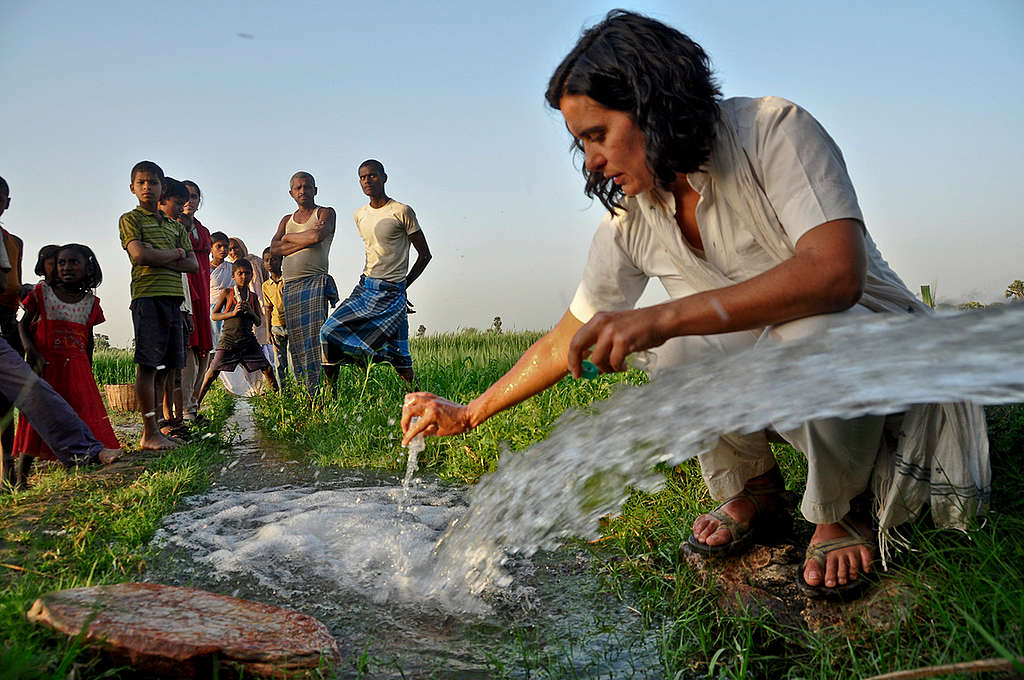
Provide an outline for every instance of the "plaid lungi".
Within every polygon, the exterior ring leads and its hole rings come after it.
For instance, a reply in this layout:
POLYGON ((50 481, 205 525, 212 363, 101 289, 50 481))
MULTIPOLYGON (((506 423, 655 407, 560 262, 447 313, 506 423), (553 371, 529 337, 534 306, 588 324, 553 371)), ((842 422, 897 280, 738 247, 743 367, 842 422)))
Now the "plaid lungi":
POLYGON ((329 305, 337 301, 338 297, 336 285, 330 275, 315 275, 293 280, 286 280, 283 287, 283 297, 286 326, 289 336, 289 350, 296 379, 302 381, 310 388, 315 387, 319 381, 321 370, 320 330, 328 313, 329 305))
POLYGON ((392 282, 363 275, 349 297, 339 305, 323 325, 320 336, 325 358, 333 359, 337 357, 343 362, 387 362, 400 369, 412 367, 408 338, 407 300, 404 282, 392 282))

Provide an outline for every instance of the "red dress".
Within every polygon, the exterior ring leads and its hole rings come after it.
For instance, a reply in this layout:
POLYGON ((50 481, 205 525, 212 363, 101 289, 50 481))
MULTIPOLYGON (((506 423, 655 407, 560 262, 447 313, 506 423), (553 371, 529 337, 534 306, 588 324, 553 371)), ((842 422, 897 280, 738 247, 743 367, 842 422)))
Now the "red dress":
MULTIPOLYGON (((98 389, 87 352, 91 328, 105 320, 97 297, 88 293, 77 303, 66 303, 60 300, 48 284, 39 282, 22 303, 27 312, 38 314, 34 330, 34 345, 47 362, 42 376, 69 404, 88 426, 96 438, 107 448, 121 448, 110 422, 98 389)), ((54 461, 56 457, 23 416, 19 417, 13 450, 15 455, 25 454, 54 461)))
POLYGON ((212 246, 210 232, 194 217, 195 237, 189 229, 189 236, 198 265, 198 271, 188 274, 192 305, 194 329, 189 339, 189 346, 198 350, 200 356, 204 356, 213 348, 212 327, 209 310, 211 305, 209 280, 210 276, 210 253, 212 246))

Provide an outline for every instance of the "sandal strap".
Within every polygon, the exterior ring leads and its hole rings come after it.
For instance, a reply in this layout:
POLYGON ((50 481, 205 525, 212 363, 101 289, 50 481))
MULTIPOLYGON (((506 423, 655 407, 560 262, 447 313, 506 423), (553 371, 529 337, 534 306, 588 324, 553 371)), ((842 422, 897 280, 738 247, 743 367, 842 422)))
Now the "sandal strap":
POLYGON ((723 527, 729 531, 733 540, 737 539, 746 529, 741 528, 739 524, 733 518, 723 511, 721 511, 721 507, 726 503, 724 503, 705 514, 713 517, 719 521, 719 529, 723 527))
POLYGON ((865 535, 854 526, 842 518, 837 523, 850 535, 827 540, 808 546, 805 555, 805 562, 812 559, 822 566, 826 563, 827 554, 836 550, 851 547, 864 546, 875 552, 875 541, 870 537, 865 535))
POLYGON ((734 541, 749 532, 756 518, 767 512, 763 504, 763 499, 774 496, 779 506, 778 511, 783 511, 794 504, 792 493, 777 489, 752 491, 745 488, 738 493, 720 502, 717 506, 706 514, 718 520, 720 524, 719 528, 724 527, 728 530, 734 541), (746 498, 751 502, 755 510, 754 515, 746 527, 741 526, 738 522, 725 512, 723 508, 729 503, 740 498, 746 498))

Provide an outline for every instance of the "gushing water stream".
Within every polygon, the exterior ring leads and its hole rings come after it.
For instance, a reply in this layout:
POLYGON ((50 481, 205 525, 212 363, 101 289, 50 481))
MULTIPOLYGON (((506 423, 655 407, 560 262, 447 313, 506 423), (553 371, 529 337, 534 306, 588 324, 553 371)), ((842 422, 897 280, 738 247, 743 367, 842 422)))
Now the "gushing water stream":
POLYGON ((748 433, 773 425, 782 432, 810 419, 896 413, 914 404, 968 401, 984 404, 1024 401, 1024 305, 1006 305, 985 310, 951 315, 875 316, 870 321, 840 325, 818 336, 783 344, 763 344, 738 354, 665 370, 645 389, 621 390, 596 408, 596 414, 566 413, 550 437, 521 454, 504 456, 498 469, 474 487, 469 510, 437 546, 428 592, 480 592, 506 579, 502 565, 509 551, 528 556, 538 548, 555 546, 566 536, 592 537, 599 517, 614 512, 628 496, 627 488, 656 489, 665 479, 653 469, 658 462, 676 464, 710 449, 722 433, 748 433))
POLYGON ((570 548, 507 562, 504 573, 511 583, 503 589, 492 589, 488 596, 426 597, 423 590, 435 543, 466 510, 465 488, 407 474, 408 480, 360 470, 309 467, 298 455, 258 436, 248 403, 239 400, 232 421, 239 434, 210 492, 188 498, 180 511, 167 517, 153 542, 160 555, 146 575, 147 580, 196 587, 303 611, 323 621, 338 640, 350 666, 340 669, 339 677, 355 677, 354 660, 365 654, 370 662, 365 677, 493 678, 502 667, 509 677, 527 677, 530 669, 559 668, 583 678, 661 678, 655 633, 646 629, 627 605, 602 592, 586 554, 570 548))
POLYGON ((465 498, 463 489, 423 480, 402 487, 397 479, 347 471, 319 471, 274 453, 268 463, 265 443, 238 448, 215 490, 190 500, 186 509, 169 517, 155 540, 168 557, 153 576, 179 583, 218 583, 217 589, 300 609, 324 619, 342 642, 357 647, 380 635, 406 668, 428 666, 427 655, 451 671, 443 677, 483 677, 480 647, 495 649, 501 630, 527 610, 531 623, 562 621, 550 629, 557 638, 571 628, 579 640, 603 640, 609 629, 600 621, 612 621, 626 640, 577 650, 590 669, 577 677, 657 677, 652 638, 633 624, 623 605, 593 595, 593 578, 579 569, 575 554, 534 555, 539 548, 554 548, 567 536, 591 536, 601 516, 615 511, 628 495, 627 487, 654 489, 664 478, 653 470, 658 462, 677 463, 708 449, 722 432, 751 432, 772 424, 783 430, 813 418, 901 412, 910 404, 966 400, 994 404, 1024 400, 1024 311, 1023 305, 957 315, 903 318, 879 317, 799 342, 766 346, 702 364, 665 370, 646 388, 620 390, 591 414, 567 413, 549 438, 523 453, 504 456, 498 470, 482 479, 465 498))

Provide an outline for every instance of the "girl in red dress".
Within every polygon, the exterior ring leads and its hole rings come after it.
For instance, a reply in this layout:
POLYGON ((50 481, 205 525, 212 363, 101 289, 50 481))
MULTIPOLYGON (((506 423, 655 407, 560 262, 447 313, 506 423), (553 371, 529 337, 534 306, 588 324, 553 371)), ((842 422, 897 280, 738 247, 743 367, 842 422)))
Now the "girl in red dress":
MULTIPOLYGON (((70 244, 60 248, 56 257, 56 282, 52 285, 46 281, 38 283, 22 301, 25 312, 19 327, 29 363, 70 404, 100 442, 107 448, 117 449, 121 448, 111 425, 92 371, 93 327, 105 320, 98 299, 91 291, 102 281, 102 272, 90 247, 78 244, 70 244)), ((19 416, 13 455, 56 460, 54 454, 23 417, 19 416)), ((26 479, 31 462, 29 458, 18 467, 26 479)))

